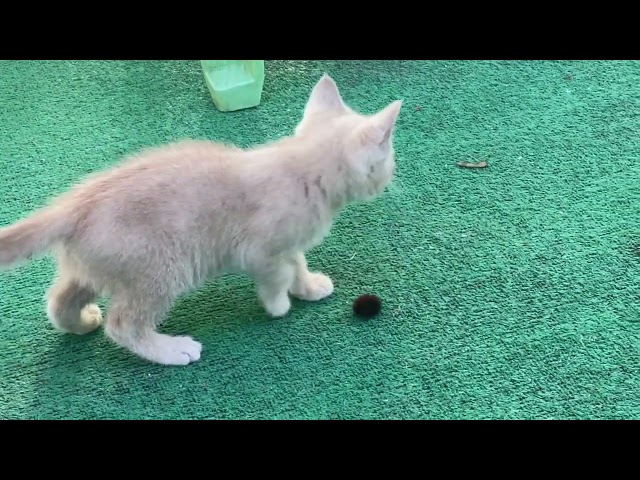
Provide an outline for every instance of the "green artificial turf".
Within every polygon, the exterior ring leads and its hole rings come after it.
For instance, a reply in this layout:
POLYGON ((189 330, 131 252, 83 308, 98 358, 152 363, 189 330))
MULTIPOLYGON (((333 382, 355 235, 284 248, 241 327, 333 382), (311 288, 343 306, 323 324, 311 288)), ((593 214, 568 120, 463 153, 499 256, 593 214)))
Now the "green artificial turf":
POLYGON ((148 364, 111 343, 100 330, 85 337, 62 335, 46 321, 43 297, 55 271, 48 257, 0 274, 0 419, 126 418, 147 419, 640 419, 640 61, 515 61, 268 61, 261 106, 225 114, 214 110, 198 61, 1 61, 0 66, 0 226, 14 222, 87 174, 115 164, 121 156, 143 147, 188 137, 213 139, 248 146, 289 134, 299 119, 311 88, 325 71, 335 79, 347 104, 369 114, 400 98, 405 100, 395 137, 398 165, 396 182, 374 203, 346 208, 325 243, 309 255, 310 266, 331 275, 336 287, 334 295, 316 304, 296 301, 287 318, 272 320, 262 310, 251 282, 244 277, 225 277, 180 300, 161 330, 190 335, 205 345, 201 361, 184 368, 148 364), (352 318, 351 303, 361 293, 376 293, 384 300, 382 315, 366 322, 352 318), (466 170, 455 165, 458 160, 489 160, 488 169, 466 170))

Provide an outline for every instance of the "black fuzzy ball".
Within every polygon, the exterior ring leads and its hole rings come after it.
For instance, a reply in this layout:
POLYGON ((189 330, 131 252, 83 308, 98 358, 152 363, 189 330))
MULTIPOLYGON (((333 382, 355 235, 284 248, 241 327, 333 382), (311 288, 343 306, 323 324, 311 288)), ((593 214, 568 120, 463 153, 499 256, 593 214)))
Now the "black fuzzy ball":
POLYGON ((353 310, 354 314, 361 317, 370 318, 375 316, 381 311, 382 303, 381 299, 375 295, 364 294, 360 296, 354 301, 353 306, 353 310))

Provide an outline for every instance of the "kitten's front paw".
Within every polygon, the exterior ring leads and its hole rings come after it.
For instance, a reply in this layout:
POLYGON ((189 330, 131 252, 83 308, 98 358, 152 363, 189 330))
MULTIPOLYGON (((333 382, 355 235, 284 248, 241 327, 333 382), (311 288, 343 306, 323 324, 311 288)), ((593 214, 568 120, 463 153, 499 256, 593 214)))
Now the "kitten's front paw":
POLYGON ((273 317, 281 317, 287 314, 290 309, 291 305, 290 299, 287 294, 285 294, 268 301, 264 301, 264 306, 267 312, 273 317))
POLYGON ((300 282, 291 289, 291 294, 300 299, 308 301, 317 301, 329 296, 333 291, 334 287, 330 278, 323 274, 319 273, 309 273, 305 278, 303 282, 300 282))

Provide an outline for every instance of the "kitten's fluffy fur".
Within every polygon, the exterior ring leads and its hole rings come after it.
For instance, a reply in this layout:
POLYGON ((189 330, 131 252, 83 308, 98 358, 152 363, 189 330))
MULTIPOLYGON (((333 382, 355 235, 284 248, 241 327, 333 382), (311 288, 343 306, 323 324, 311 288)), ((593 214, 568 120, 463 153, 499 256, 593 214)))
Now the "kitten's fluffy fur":
POLYGON ((31 216, 0 230, 0 266, 8 266, 45 251, 55 252, 59 273, 48 293, 48 317, 59 330, 84 335, 102 325, 102 314, 94 302, 98 295, 112 296, 104 330, 115 343, 152 362, 168 365, 185 365, 200 359, 202 345, 188 336, 169 336, 155 331, 179 295, 199 287, 206 280, 224 273, 246 273, 255 279, 259 297, 271 316, 283 316, 290 310, 290 295, 313 302, 332 294, 333 283, 325 274, 309 272, 303 253, 323 242, 338 211, 348 203, 375 198, 392 179, 395 166, 392 135, 402 102, 397 100, 375 115, 363 116, 344 105, 334 81, 326 75, 315 85, 294 136, 253 148, 242 149, 204 141, 186 141, 145 151, 110 171, 94 175, 31 216))

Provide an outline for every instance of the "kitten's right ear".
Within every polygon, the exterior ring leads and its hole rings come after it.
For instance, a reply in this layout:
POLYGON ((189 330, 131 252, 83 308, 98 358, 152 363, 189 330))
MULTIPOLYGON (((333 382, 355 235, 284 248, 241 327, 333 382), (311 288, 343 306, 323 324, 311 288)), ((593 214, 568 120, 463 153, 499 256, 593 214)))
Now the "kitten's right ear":
POLYGON ((334 80, 325 73, 314 87, 311 93, 305 108, 305 115, 307 114, 325 110, 345 110, 345 106, 338 90, 338 88, 334 80))
POLYGON ((379 112, 367 118, 361 130, 361 134, 364 142, 368 144, 380 145, 388 141, 394 130, 403 102, 402 100, 395 101, 379 112))

